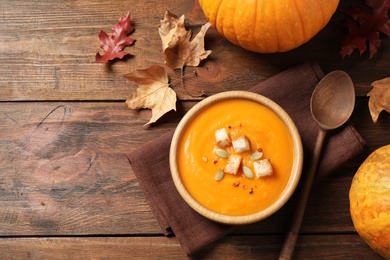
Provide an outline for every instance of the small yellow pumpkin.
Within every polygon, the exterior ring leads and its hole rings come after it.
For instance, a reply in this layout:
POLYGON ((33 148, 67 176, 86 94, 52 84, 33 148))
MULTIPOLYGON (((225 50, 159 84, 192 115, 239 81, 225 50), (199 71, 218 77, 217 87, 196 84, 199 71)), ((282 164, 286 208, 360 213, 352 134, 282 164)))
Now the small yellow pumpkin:
POLYGON ((205 16, 221 35, 231 42, 253 52, 265 53, 284 52, 295 48, 306 42, 313 37, 327 24, 334 13, 339 3, 339 0, 198 0, 205 16))
POLYGON ((369 155, 359 168, 353 178, 349 194, 351 216, 356 230, 366 243, 375 251, 387 259, 390 259, 390 144, 379 148, 369 155))

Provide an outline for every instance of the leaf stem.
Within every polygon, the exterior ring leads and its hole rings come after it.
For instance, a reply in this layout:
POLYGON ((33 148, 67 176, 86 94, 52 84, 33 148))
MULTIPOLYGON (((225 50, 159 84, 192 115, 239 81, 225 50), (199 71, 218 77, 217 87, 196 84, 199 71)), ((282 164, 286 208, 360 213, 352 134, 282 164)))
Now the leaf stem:
POLYGON ((183 75, 183 70, 181 70, 181 74, 180 77, 171 81, 170 85, 172 85, 176 83, 180 80, 180 81, 183 85, 183 79, 187 77, 193 76, 197 76, 196 71, 192 71, 194 72, 191 74, 183 75))
POLYGON ((190 74, 184 75, 184 66, 181 70, 181 75, 179 79, 180 79, 181 84, 183 88, 187 93, 189 95, 192 97, 200 97, 204 95, 204 94, 203 90, 197 93, 191 93, 191 92, 186 86, 184 83, 184 78, 188 77, 189 76, 197 76, 195 69, 192 74, 190 74))

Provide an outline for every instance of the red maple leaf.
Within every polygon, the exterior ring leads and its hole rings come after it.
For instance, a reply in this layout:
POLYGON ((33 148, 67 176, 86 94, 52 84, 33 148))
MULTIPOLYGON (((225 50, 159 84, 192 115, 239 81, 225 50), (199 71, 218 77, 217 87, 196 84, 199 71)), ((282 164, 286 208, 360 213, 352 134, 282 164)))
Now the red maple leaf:
POLYGON ((383 33, 389 37, 390 37, 390 23, 388 15, 388 11, 390 7, 390 0, 365 0, 366 5, 371 8, 371 12, 364 11, 358 8, 353 8, 346 10, 342 10, 342 12, 348 15, 351 19, 346 20, 343 26, 347 28, 348 32, 343 41, 340 53, 344 59, 345 56, 351 55, 356 48, 360 51, 360 55, 367 50, 369 50, 369 57, 372 58, 376 53, 381 44, 380 33, 383 33))
POLYGON ((127 37, 127 35, 134 31, 134 27, 131 24, 131 20, 129 12, 126 16, 119 19, 119 23, 115 25, 112 29, 112 35, 110 36, 102 30, 99 35, 100 41, 100 46, 104 51, 103 56, 99 53, 96 54, 96 62, 101 63, 105 63, 113 59, 117 58, 122 59, 126 55, 130 53, 123 51, 126 46, 130 46, 135 40, 131 38, 127 37))

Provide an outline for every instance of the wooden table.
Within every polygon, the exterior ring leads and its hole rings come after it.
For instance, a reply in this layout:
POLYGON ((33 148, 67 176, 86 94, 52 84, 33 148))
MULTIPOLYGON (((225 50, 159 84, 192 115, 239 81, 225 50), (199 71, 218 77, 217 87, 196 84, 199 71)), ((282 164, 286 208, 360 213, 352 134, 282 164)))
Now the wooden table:
MULTIPOLYGON (((178 15, 185 14, 187 28, 197 31, 206 21, 196 0, 143 1, 83 0, 33 0, 25 1, 1 0, 0 5, 0 246, 0 259, 128 259, 132 258, 157 259, 186 258, 176 238, 165 238, 147 203, 125 155, 145 142, 173 129, 186 111, 198 101, 187 93, 202 90, 208 95, 226 90, 247 89, 285 69, 305 61, 317 61, 325 73, 338 69, 348 72, 356 85, 356 107, 352 116, 352 123, 368 144, 368 152, 389 143, 390 114, 383 112, 375 125, 369 116, 367 92, 371 89, 370 82, 389 76, 390 62, 390 40, 384 39, 378 54, 372 59, 355 54, 343 60, 339 53, 340 31, 338 27, 344 16, 338 10, 329 24, 314 38, 304 46, 283 54, 255 54, 233 45, 220 37, 213 28, 206 35, 206 48, 214 52, 199 68, 186 68, 185 75, 197 71, 197 77, 186 77, 187 90, 183 90, 178 83, 171 86, 178 94, 178 111, 169 113, 149 128, 143 126, 150 118, 150 110, 135 111, 125 108, 124 101, 137 86, 123 77, 125 73, 163 63, 158 27, 165 11, 169 10, 178 15), (95 55, 99 50, 99 30, 110 32, 113 25, 129 11, 136 30, 131 36, 136 38, 136 44, 126 49, 132 54, 128 58, 105 65, 95 63, 95 55)), ((380 259, 355 232, 349 213, 348 193, 353 175, 367 154, 363 154, 317 184, 310 197, 294 257, 298 259, 380 259)), ((195 255, 194 258, 211 259, 276 259, 282 245, 291 209, 287 208, 263 222, 243 227, 195 255)), ((348 8, 353 1, 342 0, 339 8, 348 8)), ((178 78, 181 72, 168 70, 171 78, 178 78)))

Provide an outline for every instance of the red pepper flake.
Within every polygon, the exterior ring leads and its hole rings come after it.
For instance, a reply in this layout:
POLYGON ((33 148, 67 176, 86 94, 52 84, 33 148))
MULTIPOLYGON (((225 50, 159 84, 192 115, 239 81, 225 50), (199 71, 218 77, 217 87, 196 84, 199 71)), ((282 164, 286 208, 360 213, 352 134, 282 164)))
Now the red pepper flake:
POLYGON ((232 129, 232 126, 230 125, 229 124, 228 129, 232 129))
POLYGON ((239 187, 240 186, 240 182, 235 182, 231 184, 233 185, 231 186, 235 187, 239 187))
POLYGON ((249 192, 249 194, 253 194, 254 192, 252 187, 249 192))
POLYGON ((258 152, 262 152, 264 150, 262 148, 258 148, 257 150, 258 152))
POLYGON ((217 160, 213 160, 212 163, 215 164, 218 162, 217 160))

